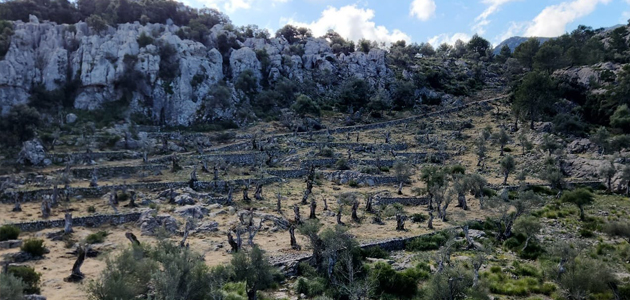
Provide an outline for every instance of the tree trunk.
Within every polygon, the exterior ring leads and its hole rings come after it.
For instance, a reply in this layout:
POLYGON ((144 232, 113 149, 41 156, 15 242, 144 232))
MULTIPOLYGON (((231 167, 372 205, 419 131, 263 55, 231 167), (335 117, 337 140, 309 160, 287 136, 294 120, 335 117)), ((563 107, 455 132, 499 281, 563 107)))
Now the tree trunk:
POLYGON ((340 225, 344 225, 346 224, 341 221, 342 213, 342 205, 339 205, 339 207, 338 212, 336 217, 337 221, 337 224, 340 225))
POLYGON ((462 208, 463 210, 467 210, 469 209, 467 205, 466 197, 464 193, 459 193, 458 196, 458 206, 462 208))
POLYGON ((65 213, 65 219, 64 234, 69 234, 73 232, 72 227, 72 214, 70 213, 65 213))
POLYGON ((434 229, 433 224, 434 214, 433 216, 433 211, 430 211, 429 214, 430 218, 428 222, 428 228, 430 229, 434 229))
POLYGON ((371 213, 373 212, 372 204, 373 198, 372 196, 369 196, 366 203, 366 212, 371 213))
POLYGON ((277 212, 280 214, 282 214, 281 203, 281 199, 282 197, 279 193, 277 196, 277 212))
POLYGON ((325 198, 323 198, 324 207, 323 209, 324 211, 328 211, 327 199, 325 198))
POLYGON ((585 215, 583 206, 580 205, 579 207, 580 213, 580 219, 581 221, 585 221, 585 215))
POLYGON ((504 172, 504 178, 503 185, 507 185, 507 181, 509 174, 509 172, 504 172))
POLYGON ((396 220, 397 224, 396 229, 398 231, 405 231, 404 225, 405 221, 404 219, 405 219, 403 215, 399 214, 396 215, 396 220))
POLYGON ((521 250, 522 252, 526 250, 524 249, 526 249, 531 238, 531 236, 528 236, 525 242, 524 246, 521 250))
POLYGON ((42 202, 41 206, 42 218, 46 219, 47 218, 50 216, 51 210, 48 200, 44 199, 42 202))
POLYGON ((183 233, 183 238, 180 242, 180 248, 184 248, 184 247, 188 248, 188 245, 186 245, 186 241, 188 237, 190 228, 190 223, 188 219, 185 224, 184 235, 183 233))
POLYGON ((298 244, 295 237, 295 232, 294 234, 295 229, 293 225, 289 228, 290 238, 290 242, 292 249, 299 251, 301 250, 301 246, 299 245, 298 244))
POLYGON ((254 289, 249 289, 251 290, 247 290, 247 294, 248 300, 257 300, 257 291, 254 289))
POLYGON ((73 266, 72 271, 70 276, 64 279, 64 281, 69 282, 78 282, 85 278, 85 276, 80 270, 81 267, 86 257, 88 251, 87 246, 85 247, 79 245, 77 256, 77 260, 75 262, 73 266))
POLYGON ((132 233, 131 232, 127 232, 126 234, 125 232, 125 236, 132 244, 133 245, 140 245, 140 243, 136 236, 132 233))
POLYGON ((255 199, 259 201, 264 199, 262 195, 262 188, 263 186, 260 182, 258 185, 257 183, 255 194, 255 199))
POLYGON ((402 195, 402 191, 403 183, 402 180, 399 184, 398 189, 398 195, 402 195))
POLYGON ((312 200, 311 198, 310 212, 309 219, 316 219, 316 205, 317 207, 314 197, 312 200))
POLYGON ((500 149, 500 156, 504 156, 504 146, 505 145, 501 144, 500 149))
POLYGON ((232 253, 237 253, 239 249, 238 245, 235 241, 231 233, 232 232, 228 232, 227 236, 228 238, 228 242, 232 249, 232 253))
POLYGON ((248 190, 249 189, 245 188, 243 190, 243 201, 247 203, 249 203, 251 200, 248 195, 248 190))
POLYGON ((20 212, 22 211, 21 207, 21 203, 19 199, 19 194, 16 192, 15 191, 14 198, 14 208, 11 210, 14 212, 20 212))
POLYGON ((357 222, 361 221, 360 220, 357 214, 357 210, 360 202, 356 201, 353 203, 352 210, 352 214, 351 216, 353 221, 357 222))
POLYGON ((300 213, 300 210, 298 205, 294 205, 294 222, 297 224, 302 224, 300 213))

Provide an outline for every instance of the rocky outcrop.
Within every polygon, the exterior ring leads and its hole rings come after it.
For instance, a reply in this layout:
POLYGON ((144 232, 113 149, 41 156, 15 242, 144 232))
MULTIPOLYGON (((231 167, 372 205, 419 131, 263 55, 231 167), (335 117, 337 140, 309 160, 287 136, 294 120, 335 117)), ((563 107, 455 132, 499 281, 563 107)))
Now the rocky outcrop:
POLYGON ((591 66, 587 66, 571 67, 555 71, 553 74, 554 77, 563 78, 569 82, 575 81, 581 85, 588 88, 592 82, 601 84, 602 79, 602 75, 607 71, 617 74, 620 70, 621 72, 622 65, 609 62, 605 62, 603 63, 599 63, 591 66))
MULTIPOLYGON (((124 105, 128 105, 128 112, 143 115, 157 123, 172 125, 188 125, 200 118, 233 118, 242 98, 237 96, 232 83, 246 70, 251 70, 260 86, 265 79, 271 84, 282 77, 298 81, 326 78, 341 80, 351 77, 363 78, 374 86, 383 87, 395 77, 386 64, 386 50, 374 49, 367 53, 334 54, 326 39, 309 38, 302 43, 303 53, 298 52, 283 38, 251 38, 238 42, 238 49, 222 49, 220 36, 225 35, 231 41, 237 37, 220 24, 213 27, 206 39, 206 44, 180 38, 177 34, 181 27, 171 24, 120 24, 97 33, 84 22, 68 25, 32 19, 28 22, 16 21, 10 47, 4 59, 0 61, 0 105, 3 115, 15 104, 28 103, 31 90, 38 85, 49 91, 76 85, 76 97, 72 99, 75 109, 91 110, 102 108, 109 102, 121 100, 124 105), (225 79, 232 94, 231 99, 213 99, 212 92, 217 83, 225 79), (150 39, 140 45, 138 39, 143 34, 150 39)), ((70 117, 67 122, 73 123, 77 118, 70 117)))
POLYGON ((28 164, 36 166, 46 166, 51 164, 53 162, 47 158, 46 152, 44 147, 38 140, 34 139, 29 141, 24 142, 21 150, 18 156, 17 162, 21 164, 28 164))

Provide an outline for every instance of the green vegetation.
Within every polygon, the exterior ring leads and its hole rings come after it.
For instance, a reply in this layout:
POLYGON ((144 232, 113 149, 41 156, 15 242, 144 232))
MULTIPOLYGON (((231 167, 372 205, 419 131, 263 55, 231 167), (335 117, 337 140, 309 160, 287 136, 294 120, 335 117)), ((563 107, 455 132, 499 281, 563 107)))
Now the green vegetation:
MULTIPOLYGON (((39 294, 40 292, 39 283, 40 285, 41 274, 36 272, 32 267, 26 266, 10 266, 8 269, 8 274, 20 280, 23 284, 23 294, 39 294)), ((14 283, 10 283, 13 285, 14 283)))
POLYGON ((4 226, 0 226, 0 241, 14 240, 18 238, 20 233, 20 229, 16 227, 11 225, 2 225, 4 226))
POLYGON ((108 232, 104 231, 98 231, 100 232, 90 234, 86 237, 85 242, 89 244, 92 244, 103 243, 105 239, 109 234, 108 232))
POLYGON ((22 246, 21 247, 21 251, 25 252, 33 256, 34 257, 40 257, 47 253, 47 249, 44 246, 44 241, 40 239, 29 239, 24 241, 22 246))

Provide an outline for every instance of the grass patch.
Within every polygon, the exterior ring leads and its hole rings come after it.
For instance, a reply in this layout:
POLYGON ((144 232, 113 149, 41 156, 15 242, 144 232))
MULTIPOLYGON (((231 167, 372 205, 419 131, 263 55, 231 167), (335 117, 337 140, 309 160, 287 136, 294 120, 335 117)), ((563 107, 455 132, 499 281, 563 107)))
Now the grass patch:
POLYGON ((28 253, 35 257, 39 257, 43 256, 46 252, 46 250, 44 246, 44 241, 40 239, 29 239, 25 241, 21 247, 21 251, 28 253))

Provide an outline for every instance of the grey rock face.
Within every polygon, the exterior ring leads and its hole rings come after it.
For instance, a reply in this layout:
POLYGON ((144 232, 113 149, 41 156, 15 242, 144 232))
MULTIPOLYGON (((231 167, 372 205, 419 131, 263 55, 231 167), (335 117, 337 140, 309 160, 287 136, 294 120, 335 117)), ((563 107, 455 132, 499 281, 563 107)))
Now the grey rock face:
POLYGON ((180 207, 175 210, 176 213, 184 217, 196 218, 201 219, 209 213, 209 209, 206 208, 198 205, 188 205, 186 206, 180 207))
POLYGON ((177 233, 179 230, 179 223, 176 219, 171 216, 167 214, 157 215, 155 210, 148 210, 142 213, 138 221, 141 229, 142 235, 146 235, 150 236, 156 234, 158 229, 161 227, 167 232, 173 234, 177 233))
POLYGON ((23 164, 29 164, 37 166, 41 166, 50 165, 51 161, 46 158, 46 153, 43 146, 39 141, 34 139, 29 141, 24 142, 22 149, 18 156, 18 163, 23 164))
POLYGON ((386 65, 386 50, 374 49, 367 53, 334 54, 327 40, 309 37, 304 45, 304 54, 298 55, 283 38, 260 39, 254 38, 236 42, 241 48, 221 54, 218 49, 220 35, 225 35, 229 39, 237 39, 234 33, 224 29, 223 25, 216 25, 210 31, 207 45, 191 40, 183 40, 175 34, 181 28, 172 24, 121 24, 97 35, 83 21, 72 25, 41 22, 32 16, 29 22, 16 21, 10 47, 4 59, 0 61, 0 114, 6 114, 14 105, 27 103, 33 87, 40 85, 49 91, 62 88, 71 82, 79 85, 78 94, 74 100, 74 108, 93 111, 99 109, 109 102, 125 98, 129 103, 129 112, 142 114, 156 122, 171 125, 189 125, 201 116, 206 119, 233 118, 242 99, 233 89, 233 82, 246 70, 251 70, 260 86, 263 79, 272 83, 284 77, 299 81, 317 79, 323 76, 340 80, 351 77, 363 78, 376 87, 383 87, 395 77, 386 65), (216 84, 225 79, 233 96, 226 102, 212 99, 212 92, 216 84), (172 78, 165 77, 160 71, 166 58, 177 74, 172 78), (153 43, 141 47, 137 41, 142 33, 152 37, 153 43), (170 46, 174 50, 172 56, 166 57, 163 50, 170 46), (257 54, 266 56, 264 64, 257 58, 257 54), (229 68, 224 68, 224 57, 229 60, 229 68), (127 87, 132 77, 133 88, 127 87))

